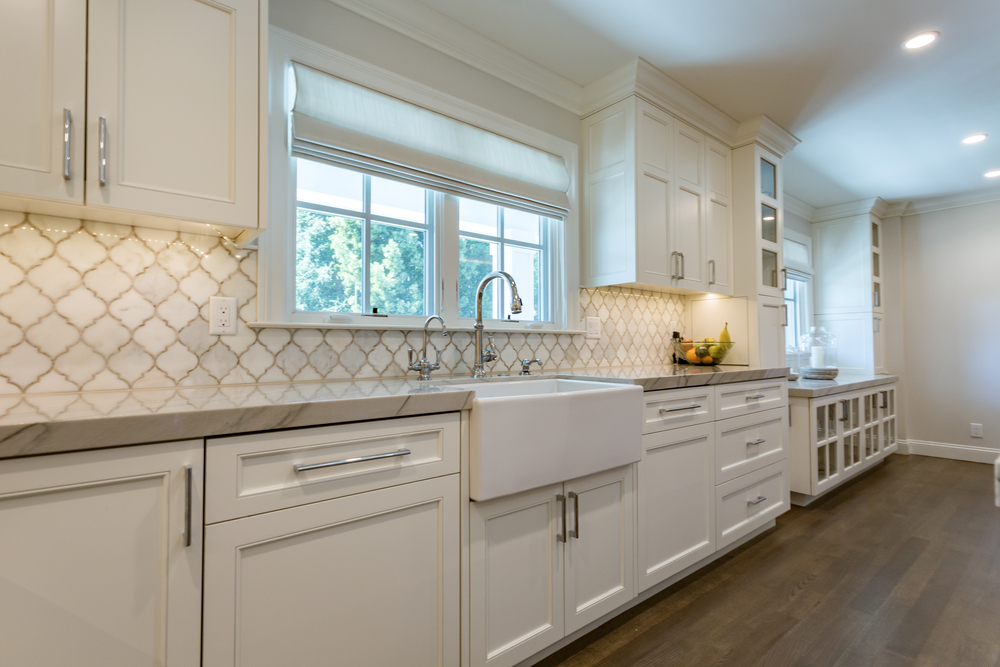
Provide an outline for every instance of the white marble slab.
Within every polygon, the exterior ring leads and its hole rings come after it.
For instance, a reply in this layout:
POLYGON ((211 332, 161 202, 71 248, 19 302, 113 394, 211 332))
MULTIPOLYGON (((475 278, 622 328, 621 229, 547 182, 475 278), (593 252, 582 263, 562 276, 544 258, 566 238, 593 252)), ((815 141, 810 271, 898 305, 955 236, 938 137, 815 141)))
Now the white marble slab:
POLYGON ((816 398, 859 390, 871 387, 896 383, 900 377, 893 375, 880 375, 843 373, 833 380, 818 380, 802 379, 789 383, 789 396, 794 397, 816 398))
MULTIPOLYGON (((271 384, 46 394, 23 394, 0 396, 0 458, 92 449, 398 417, 468 409, 474 392, 449 385, 470 382, 468 377, 452 378, 423 383, 415 380, 368 380, 271 384)), ((787 368, 665 366, 623 367, 553 374, 536 374, 532 377, 580 377, 641 385, 645 391, 747 381, 787 376, 787 368)), ((521 380, 516 376, 489 378, 489 382, 521 380)))

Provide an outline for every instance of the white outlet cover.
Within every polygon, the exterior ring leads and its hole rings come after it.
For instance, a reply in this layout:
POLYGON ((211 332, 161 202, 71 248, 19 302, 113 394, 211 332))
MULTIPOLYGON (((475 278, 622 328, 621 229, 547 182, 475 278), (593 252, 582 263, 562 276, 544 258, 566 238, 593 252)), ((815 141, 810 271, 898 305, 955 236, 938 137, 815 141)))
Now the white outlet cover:
POLYGON ((209 330, 209 335, 236 335, 238 322, 238 300, 234 297, 210 297, 209 330))
POLYGON ((983 425, 981 424, 972 423, 970 426, 971 433, 971 437, 976 438, 984 438, 983 429, 983 425))
POLYGON ((586 331, 586 339, 600 339, 602 328, 602 323, 600 317, 585 317, 586 331))

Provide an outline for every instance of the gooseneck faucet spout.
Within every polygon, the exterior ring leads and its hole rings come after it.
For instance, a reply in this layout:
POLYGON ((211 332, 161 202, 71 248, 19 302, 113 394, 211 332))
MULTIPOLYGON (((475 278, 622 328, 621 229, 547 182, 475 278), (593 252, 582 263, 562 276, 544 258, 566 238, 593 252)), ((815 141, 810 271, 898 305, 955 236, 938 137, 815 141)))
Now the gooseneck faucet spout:
POLYGON ((436 354, 436 361, 432 362, 427 355, 427 349, 429 334, 429 325, 435 320, 439 321, 442 326, 442 330, 441 335, 445 337, 449 335, 444 321, 439 315, 432 315, 427 318, 424 324, 423 331, 423 341, 421 353, 421 357, 418 361, 414 362, 414 351, 412 348, 408 350, 409 370, 419 371, 419 375, 418 380, 424 381, 432 379, 429 372, 440 369, 441 355, 441 351, 431 344, 436 354))
POLYGON ((485 377, 484 363, 496 361, 498 355, 494 348, 484 349, 483 342, 483 322, 482 303, 485 289, 492 280, 502 277, 510 285, 511 293, 511 305, 510 309, 512 314, 519 314, 522 310, 522 302, 519 296, 516 284, 512 276, 504 271, 493 271, 484 277, 478 285, 476 299, 476 320, 474 328, 475 332, 476 362, 474 368, 473 378, 481 378, 485 377))

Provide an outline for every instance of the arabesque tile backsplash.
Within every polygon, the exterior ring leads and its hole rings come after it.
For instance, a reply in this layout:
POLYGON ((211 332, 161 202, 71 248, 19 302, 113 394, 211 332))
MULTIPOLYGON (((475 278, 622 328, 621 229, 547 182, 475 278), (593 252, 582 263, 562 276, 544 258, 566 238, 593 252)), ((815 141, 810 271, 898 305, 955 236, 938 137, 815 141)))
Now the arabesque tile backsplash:
MULTIPOLYGON (((256 319, 256 252, 231 252, 214 237, 0 211, 0 394, 346 379, 412 377, 405 369, 408 348, 420 349, 421 332, 330 329, 251 329, 246 323, 256 319), (208 298, 219 295, 239 298, 239 334, 223 337, 208 335, 208 298)), ((600 316, 604 325, 600 339, 588 340, 582 335, 547 333, 496 333, 500 359, 489 367, 490 373, 517 371, 520 358, 540 358, 545 370, 578 370, 669 363, 671 331, 681 330, 683 301, 675 295, 609 288, 580 290, 581 316, 600 316)), ((441 376, 470 374, 474 356, 471 332, 455 332, 443 349, 441 376)))

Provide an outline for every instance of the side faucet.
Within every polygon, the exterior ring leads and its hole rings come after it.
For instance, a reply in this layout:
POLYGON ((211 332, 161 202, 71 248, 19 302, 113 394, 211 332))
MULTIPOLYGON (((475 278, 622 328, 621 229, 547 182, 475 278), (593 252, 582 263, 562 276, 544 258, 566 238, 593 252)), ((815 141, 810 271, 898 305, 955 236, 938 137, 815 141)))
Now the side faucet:
POLYGON ((414 358, 415 352, 412 348, 408 349, 408 359, 409 363, 408 370, 418 371, 419 375, 417 379, 421 381, 431 380, 430 372, 440 369, 441 355, 443 352, 431 343, 432 348, 436 354, 436 359, 433 363, 428 359, 427 352, 428 340, 430 332, 429 327, 432 321, 436 320, 440 322, 442 326, 441 336, 446 338, 449 334, 444 321, 439 315, 432 315, 427 318, 424 324, 423 331, 423 342, 420 359, 414 363, 414 358))
POLYGON ((530 367, 532 363, 537 363, 539 367, 539 371, 543 370, 542 369, 542 360, 535 358, 537 359, 522 359, 521 361, 522 369, 519 375, 524 376, 530 376, 531 374, 530 367))

